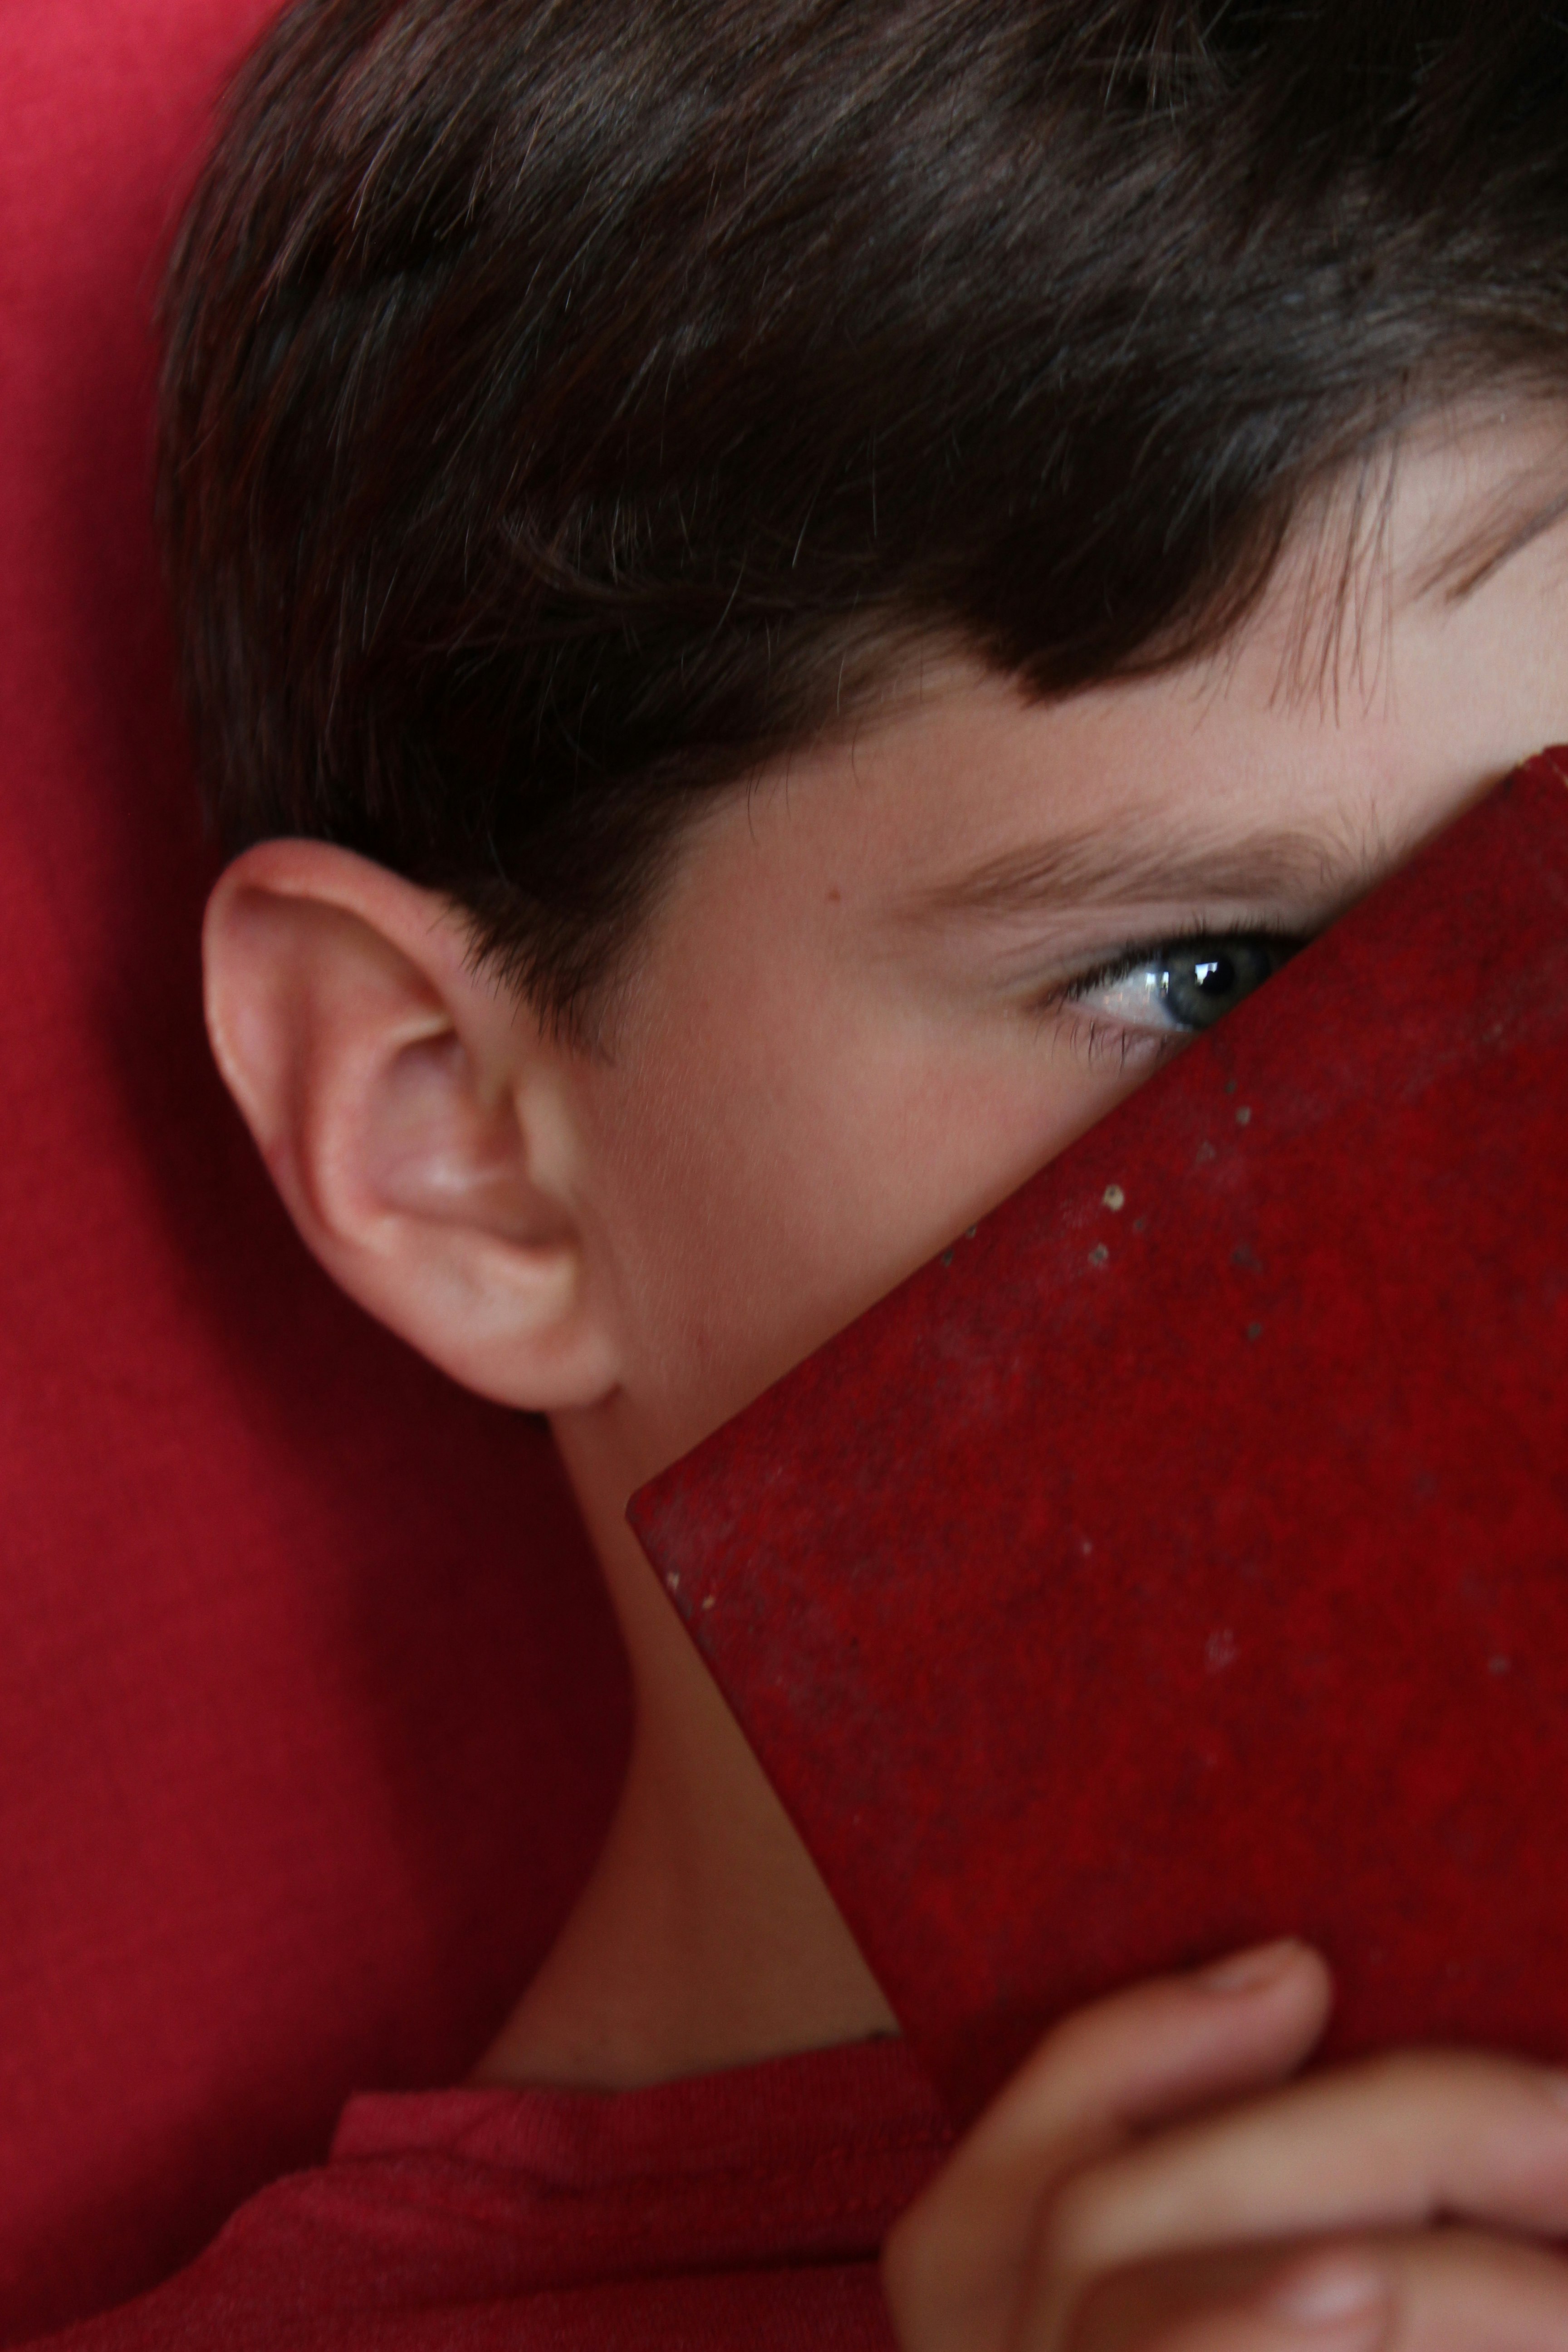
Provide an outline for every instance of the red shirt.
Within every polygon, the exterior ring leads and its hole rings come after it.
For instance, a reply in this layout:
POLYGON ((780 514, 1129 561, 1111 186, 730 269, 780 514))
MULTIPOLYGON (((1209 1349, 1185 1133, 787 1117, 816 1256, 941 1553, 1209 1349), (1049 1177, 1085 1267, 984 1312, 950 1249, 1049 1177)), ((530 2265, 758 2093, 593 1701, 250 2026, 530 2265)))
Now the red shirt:
POLYGON ((60 2352, 889 2352, 876 2259, 886 2229, 936 2168, 952 2137, 933 2093, 902 2044, 889 2039, 617 2095, 486 2089, 358 2097, 346 2108, 325 2167, 277 2183, 245 2206, 194 2265, 159 2291, 49 2342, 60 2352))

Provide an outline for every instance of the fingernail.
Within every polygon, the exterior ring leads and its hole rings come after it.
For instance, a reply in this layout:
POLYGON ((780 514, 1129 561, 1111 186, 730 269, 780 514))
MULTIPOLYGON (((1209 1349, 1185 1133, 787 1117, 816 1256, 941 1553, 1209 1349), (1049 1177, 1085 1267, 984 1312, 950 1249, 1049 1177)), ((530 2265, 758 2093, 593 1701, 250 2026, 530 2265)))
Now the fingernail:
POLYGON ((1272 2316, 1305 2329, 1345 2328, 1357 2320, 1365 2326, 1384 2311, 1387 2301, 1387 2284, 1380 2272, 1363 2262, 1338 2259, 1293 2274, 1267 2296, 1265 2306, 1272 2316))
POLYGON ((1306 1948, 1296 1938, 1284 1938, 1233 1955, 1197 1972, 1193 1982, 1208 1990, 1223 1993, 1246 1993, 1258 1990, 1282 1978, 1300 1958, 1306 1948))

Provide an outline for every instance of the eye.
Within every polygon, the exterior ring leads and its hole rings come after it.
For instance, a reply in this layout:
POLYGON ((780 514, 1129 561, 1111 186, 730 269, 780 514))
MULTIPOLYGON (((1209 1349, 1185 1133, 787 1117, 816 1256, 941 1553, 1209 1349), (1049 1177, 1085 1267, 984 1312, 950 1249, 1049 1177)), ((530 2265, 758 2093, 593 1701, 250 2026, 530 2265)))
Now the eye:
POLYGON ((1067 1000, 1132 1030, 1190 1034, 1208 1029, 1279 970, 1303 942, 1279 935, 1253 933, 1194 937, 1136 950, 1076 982, 1067 992, 1067 1000))

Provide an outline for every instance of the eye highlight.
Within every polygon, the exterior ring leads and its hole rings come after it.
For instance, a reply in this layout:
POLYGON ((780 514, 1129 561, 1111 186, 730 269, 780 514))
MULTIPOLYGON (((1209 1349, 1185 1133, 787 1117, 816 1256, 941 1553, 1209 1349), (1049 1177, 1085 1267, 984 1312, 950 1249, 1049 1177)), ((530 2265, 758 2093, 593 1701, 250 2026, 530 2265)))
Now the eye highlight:
POLYGON ((1169 1035, 1198 1034, 1211 1027, 1279 971, 1305 942, 1279 934, 1249 932, 1195 936, 1137 949, 1075 981, 1062 993, 1060 1003, 1080 1007, 1127 1030, 1169 1035))

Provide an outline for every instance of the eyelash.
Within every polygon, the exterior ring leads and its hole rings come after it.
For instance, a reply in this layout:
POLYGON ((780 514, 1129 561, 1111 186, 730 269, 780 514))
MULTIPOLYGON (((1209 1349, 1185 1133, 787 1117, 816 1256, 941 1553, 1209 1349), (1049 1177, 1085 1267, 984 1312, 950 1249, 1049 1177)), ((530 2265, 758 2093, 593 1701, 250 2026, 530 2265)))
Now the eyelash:
POLYGON ((1265 924, 1218 926, 1193 925, 1180 931, 1135 943, 1096 966, 1061 984, 1052 993, 1059 1000, 1073 1000, 1097 988, 1111 985, 1148 963, 1172 958, 1185 950, 1209 945, 1223 947, 1261 941, 1290 953, 1305 943, 1299 935, 1265 924))
POLYGON ((1143 1028, 1097 1013, 1081 1014, 1075 1010, 1094 992, 1111 987, 1148 965, 1173 961, 1185 950, 1212 945, 1265 944, 1278 950, 1281 964, 1307 943, 1303 937, 1278 927, 1255 923, 1220 927, 1194 924, 1180 931, 1135 944, 1033 999, 1029 1010, 1039 1021, 1070 1022, 1074 1048, 1091 1063, 1116 1050, 1123 1068, 1137 1053, 1162 1060, 1202 1030, 1172 1024, 1168 1029, 1143 1028))
MULTIPOLYGON (((1158 1065, 1179 1050, 1186 1041, 1184 1034, 1174 1029, 1165 1032, 1135 1029, 1100 1016, 1078 1014, 1070 998, 1059 996, 1054 1009, 1059 1033, 1065 1035, 1072 1050, 1089 1066, 1098 1066, 1113 1056, 1122 1070, 1140 1059, 1158 1065)), ((1051 1008, 1042 1008, 1041 1019, 1050 1018, 1051 1008)))

